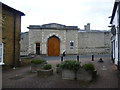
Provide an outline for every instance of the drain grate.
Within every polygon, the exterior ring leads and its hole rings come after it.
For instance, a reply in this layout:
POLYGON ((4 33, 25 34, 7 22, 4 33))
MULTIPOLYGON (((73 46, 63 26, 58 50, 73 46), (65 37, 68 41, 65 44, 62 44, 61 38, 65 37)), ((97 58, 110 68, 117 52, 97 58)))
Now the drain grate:
POLYGON ((103 70, 107 70, 106 66, 104 66, 100 69, 103 70))

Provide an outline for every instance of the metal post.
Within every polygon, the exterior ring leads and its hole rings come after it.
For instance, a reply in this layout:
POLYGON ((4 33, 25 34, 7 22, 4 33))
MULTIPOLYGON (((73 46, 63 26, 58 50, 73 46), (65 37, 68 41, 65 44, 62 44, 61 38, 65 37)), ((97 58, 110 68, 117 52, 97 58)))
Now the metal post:
POLYGON ((79 61, 79 55, 77 55, 77 61, 79 61))
POLYGON ((61 61, 63 61, 63 56, 61 56, 61 61))
POLYGON ((92 55, 92 61, 94 61, 94 55, 92 55))

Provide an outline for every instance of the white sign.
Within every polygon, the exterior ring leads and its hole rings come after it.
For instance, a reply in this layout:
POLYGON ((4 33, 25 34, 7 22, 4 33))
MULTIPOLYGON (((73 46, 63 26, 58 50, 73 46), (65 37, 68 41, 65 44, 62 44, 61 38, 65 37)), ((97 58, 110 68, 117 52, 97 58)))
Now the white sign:
POLYGON ((3 64, 3 45, 4 44, 0 43, 0 65, 3 64))

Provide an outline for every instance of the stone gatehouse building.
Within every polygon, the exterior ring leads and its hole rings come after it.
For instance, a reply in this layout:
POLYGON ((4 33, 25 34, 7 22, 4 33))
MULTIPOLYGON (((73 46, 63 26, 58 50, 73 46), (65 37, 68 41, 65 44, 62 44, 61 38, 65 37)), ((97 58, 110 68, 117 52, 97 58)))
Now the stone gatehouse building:
POLYGON ((48 23, 50 24, 38 25, 29 25, 28 30, 29 28, 29 32, 25 33, 22 33, 21 46, 21 55, 36 54, 40 54, 50 56, 59 56, 62 54, 63 50, 66 50, 66 53, 69 54, 103 54, 107 53, 106 54, 110 53, 111 42, 110 41, 110 35, 111 37, 110 31, 91 30, 90 29, 90 23, 89 23, 86 25, 84 30, 79 29, 77 26, 68 26, 60 24, 54 23, 48 23))
POLYGON ((77 54, 78 52, 78 32, 79 28, 76 26, 67 26, 59 24, 53 23, 49 23, 51 24, 47 24, 40 26, 35 25, 31 25, 27 28, 29 28, 29 48, 28 52, 34 54, 45 54, 49 56, 58 56, 63 53, 61 51, 66 50, 68 54, 77 54))

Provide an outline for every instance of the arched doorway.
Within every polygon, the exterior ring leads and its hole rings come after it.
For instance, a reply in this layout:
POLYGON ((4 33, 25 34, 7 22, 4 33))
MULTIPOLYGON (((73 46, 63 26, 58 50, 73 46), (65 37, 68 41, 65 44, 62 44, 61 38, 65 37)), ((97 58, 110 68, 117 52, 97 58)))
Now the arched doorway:
POLYGON ((60 39, 58 37, 54 36, 53 36, 49 38, 48 41, 48 56, 59 56, 60 54, 60 39))

